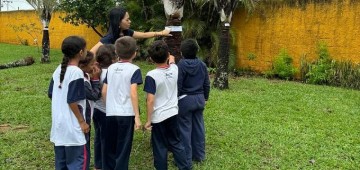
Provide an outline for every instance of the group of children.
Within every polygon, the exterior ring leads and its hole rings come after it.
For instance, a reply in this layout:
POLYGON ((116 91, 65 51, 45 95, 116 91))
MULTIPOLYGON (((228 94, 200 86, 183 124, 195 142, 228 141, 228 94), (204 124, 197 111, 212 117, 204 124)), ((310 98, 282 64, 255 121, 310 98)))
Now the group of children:
MULTIPOLYGON (((94 158, 95 169, 123 170, 128 169, 134 131, 142 128, 140 117, 137 89, 143 82, 141 71, 139 67, 131 63, 136 56, 137 47, 135 38, 124 36, 115 41, 115 45, 101 45, 95 54, 86 50, 86 43, 83 38, 76 36, 71 36, 64 39, 61 49, 64 55, 62 63, 57 68, 53 74, 47 95, 52 99, 52 123, 50 140, 54 143, 55 159, 55 169, 89 169, 90 157, 90 126, 92 118, 95 129, 94 158)), ((176 66, 174 56, 170 55, 168 45, 163 41, 159 40, 154 42, 148 50, 150 58, 155 64, 156 68, 146 74, 144 85, 146 96, 147 119, 144 128, 151 131, 151 139, 155 169, 162 170, 167 170, 167 156, 169 150, 173 153, 176 165, 180 169, 191 169, 193 161, 203 161, 205 157, 205 133, 203 111, 209 96, 210 84, 206 66, 201 60, 197 59, 196 54, 199 48, 195 40, 187 39, 181 43, 181 50, 183 58, 176 66)))

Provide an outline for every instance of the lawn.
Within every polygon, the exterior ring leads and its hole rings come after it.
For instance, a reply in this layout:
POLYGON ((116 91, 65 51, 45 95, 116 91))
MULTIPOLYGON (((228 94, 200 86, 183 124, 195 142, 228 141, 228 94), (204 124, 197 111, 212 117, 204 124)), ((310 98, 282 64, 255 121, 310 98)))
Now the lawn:
MULTIPOLYGON (((229 80, 230 89, 223 91, 212 88, 205 112, 207 160, 201 164, 195 164, 194 169, 307 169, 360 169, 360 115, 360 91, 332 87, 308 85, 289 81, 270 80, 257 77, 236 77, 229 80)), ((0 64, 5 63, 31 55, 36 58, 36 63, 30 66, 0 70, 0 169, 54 169, 53 145, 49 140, 49 135, 51 124, 50 101, 47 97, 47 89, 52 73, 61 60, 61 50, 51 49, 51 64, 40 64, 40 55, 35 47, 0 44, 0 64)), ((149 132, 136 131, 135 133, 130 164, 130 169, 147 170, 153 167, 149 132)), ((145 95, 140 85, 139 92, 143 123, 145 119, 145 95)), ((141 67, 143 76, 153 67, 148 63, 138 61, 134 63, 141 67)), ((176 169, 173 165, 170 157, 169 161, 170 169, 176 169)))

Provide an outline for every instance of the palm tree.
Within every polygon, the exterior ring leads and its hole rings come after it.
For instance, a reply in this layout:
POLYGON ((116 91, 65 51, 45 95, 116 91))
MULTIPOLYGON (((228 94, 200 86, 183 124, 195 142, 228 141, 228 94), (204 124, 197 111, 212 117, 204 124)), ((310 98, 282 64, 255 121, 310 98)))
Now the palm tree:
POLYGON ((217 65, 217 70, 215 76, 214 83, 213 81, 213 86, 220 89, 225 89, 229 88, 228 83, 228 69, 229 59, 230 41, 229 37, 230 37, 229 31, 230 27, 231 19, 234 11, 238 5, 239 2, 246 7, 250 11, 254 8, 255 4, 255 0, 213 0, 213 2, 216 8, 220 15, 221 23, 221 31, 219 35, 220 43, 218 60, 217 65))
MULTIPOLYGON (((181 19, 183 16, 183 12, 185 0, 163 0, 166 18, 167 18, 167 22, 166 25, 169 26, 181 26, 181 19)), ((182 39, 182 33, 179 31, 171 31, 172 37, 168 37, 164 39, 169 46, 171 54, 175 56, 176 62, 177 62, 181 59, 180 46, 182 39)))
POLYGON ((43 30, 42 47, 42 56, 41 61, 42 63, 46 63, 50 62, 50 49, 49 30, 49 24, 51 19, 51 15, 58 3, 57 4, 57 0, 25 0, 35 9, 39 16, 43 26, 43 30))

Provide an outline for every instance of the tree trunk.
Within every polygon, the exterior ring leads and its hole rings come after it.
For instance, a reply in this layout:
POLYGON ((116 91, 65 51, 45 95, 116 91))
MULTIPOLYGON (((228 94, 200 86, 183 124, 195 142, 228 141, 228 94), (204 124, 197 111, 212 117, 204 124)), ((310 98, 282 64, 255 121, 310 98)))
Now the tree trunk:
POLYGON ((0 64, 0 69, 6 69, 15 67, 24 66, 32 65, 35 61, 34 61, 33 57, 29 56, 29 57, 12 62, 5 64, 0 64))
POLYGON ((43 26, 43 30, 42 45, 42 54, 41 63, 49 63, 50 61, 50 48, 49 31, 49 24, 51 19, 51 15, 50 11, 46 8, 44 8, 42 12, 41 18, 43 26))
POLYGON ((217 69, 215 77, 213 84, 214 87, 220 89, 220 90, 227 89, 229 88, 228 83, 228 73, 229 53, 230 45, 229 36, 230 38, 229 31, 229 24, 227 23, 222 23, 222 26, 220 36, 220 43, 218 60, 217 65, 217 69))
MULTIPOLYGON (((178 61, 182 58, 180 50, 180 47, 182 39, 182 32, 175 32, 171 31, 173 32, 169 33, 173 35, 171 37, 167 37, 165 38, 165 42, 168 44, 170 52, 170 54, 174 56, 175 58, 175 62, 178 63, 178 61)), ((169 26, 181 26, 181 21, 179 17, 179 15, 172 15, 174 16, 170 16, 168 20, 166 25, 169 26)))
POLYGON ((50 61, 50 47, 49 32, 48 28, 44 28, 43 32, 42 43, 42 54, 41 63, 49 63, 50 61))

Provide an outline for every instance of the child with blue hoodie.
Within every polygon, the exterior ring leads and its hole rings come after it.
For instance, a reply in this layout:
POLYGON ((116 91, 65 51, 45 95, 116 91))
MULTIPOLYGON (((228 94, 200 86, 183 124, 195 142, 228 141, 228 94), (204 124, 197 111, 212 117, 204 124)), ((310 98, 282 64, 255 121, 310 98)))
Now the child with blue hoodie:
POLYGON ((178 119, 181 140, 183 141, 187 155, 187 159, 190 165, 192 161, 201 162, 205 160, 205 131, 203 113, 206 102, 209 98, 210 84, 207 68, 204 62, 196 57, 199 47, 196 41, 192 39, 186 39, 181 44, 181 51, 183 58, 179 61, 178 66, 179 71, 178 76, 178 96, 179 100, 178 102, 179 110, 178 119))

